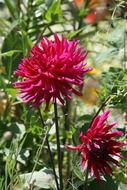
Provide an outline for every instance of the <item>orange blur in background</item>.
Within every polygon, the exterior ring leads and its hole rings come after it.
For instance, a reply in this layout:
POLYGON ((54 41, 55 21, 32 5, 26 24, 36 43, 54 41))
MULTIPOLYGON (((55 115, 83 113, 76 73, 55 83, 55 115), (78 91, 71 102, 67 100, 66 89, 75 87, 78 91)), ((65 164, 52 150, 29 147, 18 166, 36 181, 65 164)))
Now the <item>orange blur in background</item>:
MULTIPOLYGON (((115 1, 111 0, 90 0, 88 4, 89 13, 85 18, 85 22, 89 24, 94 24, 101 20, 103 20, 107 19, 110 15, 110 9, 113 5, 114 4, 113 2, 115 1)), ((77 8, 78 7, 79 9, 83 8, 86 2, 86 0, 74 0, 74 2, 77 8)))

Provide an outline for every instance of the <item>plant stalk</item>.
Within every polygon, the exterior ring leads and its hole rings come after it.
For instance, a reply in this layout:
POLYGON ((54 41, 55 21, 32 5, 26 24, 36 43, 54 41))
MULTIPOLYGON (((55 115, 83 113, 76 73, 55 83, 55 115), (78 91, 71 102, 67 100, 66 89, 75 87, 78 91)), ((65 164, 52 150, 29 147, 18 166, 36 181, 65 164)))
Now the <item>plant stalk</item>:
MULTIPOLYGON (((46 136, 46 143, 48 148, 49 156, 50 154, 50 159, 53 171, 55 179, 57 190, 59 190, 59 186, 56 173, 54 164, 54 160, 52 154, 49 143, 48 136, 46 136)), ((43 127, 45 128, 45 123, 44 123, 40 109, 38 108, 40 119, 43 127)))
POLYGON ((86 170, 86 175, 84 185, 84 190, 88 190, 88 185, 87 187, 88 179, 88 166, 86 170))
POLYGON ((110 100, 111 96, 109 95, 104 101, 99 108, 93 118, 90 124, 90 126, 91 126, 94 120, 99 114, 104 107, 106 106, 108 101, 110 100))
POLYGON ((59 130, 58 121, 58 117, 57 108, 57 104, 55 101, 54 105, 54 109, 55 119, 56 133, 57 147, 58 162, 59 175, 60 183, 60 190, 63 190, 63 184, 62 169, 62 164, 61 157, 60 142, 59 130))

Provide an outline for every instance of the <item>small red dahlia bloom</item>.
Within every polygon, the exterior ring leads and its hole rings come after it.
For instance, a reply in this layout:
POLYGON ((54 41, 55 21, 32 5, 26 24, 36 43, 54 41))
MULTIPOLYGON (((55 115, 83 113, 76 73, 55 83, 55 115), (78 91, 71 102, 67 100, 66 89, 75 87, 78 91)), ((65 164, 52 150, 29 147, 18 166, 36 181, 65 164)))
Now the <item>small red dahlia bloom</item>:
POLYGON ((70 150, 77 150, 81 152, 82 157, 82 161, 81 165, 83 170, 86 166, 90 175, 94 174, 97 180, 100 180, 100 175, 108 174, 112 174, 112 171, 111 164, 115 164, 115 165, 119 166, 119 163, 118 158, 122 157, 121 153, 122 151, 120 146, 126 145, 123 143, 125 142, 118 142, 115 137, 119 137, 123 135, 123 132, 111 130, 116 124, 117 123, 108 124, 106 121, 109 115, 110 111, 111 110, 104 112, 103 114, 96 117, 85 135, 81 132, 80 137, 82 142, 83 143, 76 146, 71 146, 67 145, 66 148, 70 150))
POLYGON ((64 97, 71 98, 71 93, 81 96, 81 92, 80 92, 73 87, 73 85, 78 86, 82 86, 83 82, 84 74, 90 71, 92 68, 85 68, 86 63, 84 64, 87 54, 87 52, 82 49, 78 44, 78 41, 75 40, 69 41, 63 35, 61 40, 55 33, 53 42, 45 37, 41 40, 39 44, 35 45, 32 49, 28 58, 24 58, 18 68, 16 72, 17 75, 23 78, 23 81, 19 82, 15 82, 15 87, 20 89, 21 97, 25 103, 29 103, 36 107, 41 106, 42 102, 46 102, 46 109, 48 109, 49 103, 51 99, 54 103, 58 99, 64 105, 64 97))

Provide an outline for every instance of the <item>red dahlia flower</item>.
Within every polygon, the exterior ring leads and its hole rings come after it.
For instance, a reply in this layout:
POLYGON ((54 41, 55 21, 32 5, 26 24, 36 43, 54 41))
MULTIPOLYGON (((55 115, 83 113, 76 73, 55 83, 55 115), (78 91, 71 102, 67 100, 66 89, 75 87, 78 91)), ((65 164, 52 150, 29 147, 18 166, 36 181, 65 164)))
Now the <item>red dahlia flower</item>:
POLYGON ((80 96, 82 94, 71 85, 79 86, 83 86, 83 78, 85 73, 89 72, 92 68, 86 68, 84 62, 87 55, 87 52, 82 49, 78 44, 78 41, 75 40, 69 41, 63 35, 61 41, 58 37, 56 33, 54 36, 54 41, 49 40, 45 37, 41 40, 39 44, 35 45, 32 49, 30 53, 30 57, 23 59, 16 72, 17 75, 23 78, 23 81, 19 82, 15 82, 15 87, 20 89, 21 97, 25 103, 29 103, 36 107, 40 106, 42 102, 46 102, 46 109, 48 109, 49 103, 51 99, 54 103, 58 99, 64 105, 64 97, 71 98, 71 93, 73 93, 80 96))
POLYGON ((108 124, 106 121, 109 115, 110 111, 106 111, 105 113, 96 117, 85 135, 81 132, 80 137, 82 142, 83 143, 76 146, 71 146, 67 145, 66 147, 70 150, 77 150, 81 152, 82 158, 82 164, 81 162, 82 169, 87 166, 89 174, 94 174, 98 181, 99 179, 100 181, 100 175, 108 174, 112 174, 111 162, 112 163, 118 166, 119 166, 119 162, 117 158, 122 157, 121 153, 122 151, 120 146, 125 145, 123 144, 125 143, 116 141, 116 137, 122 136, 123 134, 122 132, 115 130, 115 131, 110 130, 116 125, 116 123, 108 124))

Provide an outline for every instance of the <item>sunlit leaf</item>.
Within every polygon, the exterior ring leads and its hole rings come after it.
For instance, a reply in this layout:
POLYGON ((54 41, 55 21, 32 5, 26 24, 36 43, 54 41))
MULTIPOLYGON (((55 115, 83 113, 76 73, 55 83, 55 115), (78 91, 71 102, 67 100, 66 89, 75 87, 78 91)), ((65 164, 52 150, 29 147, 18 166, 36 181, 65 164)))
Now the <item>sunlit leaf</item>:
POLYGON ((48 22, 53 22, 57 20, 61 17, 62 13, 61 6, 61 0, 56 0, 52 1, 52 3, 48 9, 45 15, 45 19, 46 18, 48 22))
POLYGON ((11 50, 4 53, 2 53, 1 52, 0 57, 10 57, 14 55, 15 53, 22 52, 21 50, 11 50))
POLYGON ((118 186, 118 190, 126 190, 127 189, 127 185, 125 184, 120 183, 119 188, 118 186))
POLYGON ((50 189, 50 187, 54 186, 54 177, 52 171, 52 170, 45 168, 44 168, 39 171, 35 171, 32 173, 28 173, 20 175, 20 178, 26 182, 27 184, 30 183, 30 184, 34 183, 34 185, 41 188, 50 189))

